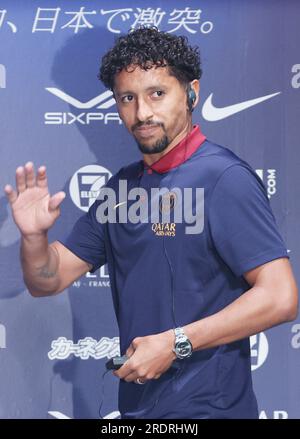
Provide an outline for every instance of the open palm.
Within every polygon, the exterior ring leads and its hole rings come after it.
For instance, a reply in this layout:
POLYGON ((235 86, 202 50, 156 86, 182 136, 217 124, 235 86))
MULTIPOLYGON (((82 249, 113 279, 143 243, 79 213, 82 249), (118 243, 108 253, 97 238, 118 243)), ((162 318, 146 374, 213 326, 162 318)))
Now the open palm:
POLYGON ((46 168, 42 165, 35 174, 33 163, 29 162, 23 167, 18 167, 16 171, 16 192, 11 185, 5 185, 5 192, 10 203, 14 220, 20 231, 24 235, 34 235, 44 233, 51 228, 60 213, 59 207, 65 196, 65 192, 58 192, 52 196, 49 194, 46 173, 46 168))

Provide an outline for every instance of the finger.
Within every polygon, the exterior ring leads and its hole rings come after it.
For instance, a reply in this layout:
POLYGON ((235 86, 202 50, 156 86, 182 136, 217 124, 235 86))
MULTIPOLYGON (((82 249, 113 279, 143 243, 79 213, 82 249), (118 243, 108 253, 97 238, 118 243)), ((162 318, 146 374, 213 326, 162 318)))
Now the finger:
POLYGON ((26 187, 25 178, 25 172, 23 167, 21 166, 16 169, 16 188, 19 193, 25 191, 26 187))
POLYGON ((127 357, 129 358, 133 355, 135 351, 132 345, 130 345, 126 352, 127 357))
POLYGON ((62 191, 55 194, 50 198, 49 203, 49 211, 53 211, 57 209, 62 202, 66 196, 65 192, 62 191))
POLYGON ((134 372, 127 375, 127 376, 123 378, 126 382, 136 382, 134 381, 138 378, 142 381, 144 381, 144 378, 139 376, 138 376, 136 372, 134 372))
POLYGON ((128 375, 131 371, 132 370, 125 370, 124 372, 125 365, 122 366, 118 369, 113 371, 113 374, 120 379, 124 379, 124 377, 128 375))
POLYGON ((36 184, 34 169, 34 166, 32 162, 27 162, 25 165, 25 182, 27 187, 30 188, 34 187, 36 184))
POLYGON ((121 379, 125 379, 123 378, 130 374, 134 371, 131 365, 130 360, 129 360, 125 362, 119 369, 114 372, 114 375, 121 379))
POLYGON ((162 374, 156 374, 153 379, 159 379, 161 375, 162 374))
POLYGON ((6 195, 8 199, 10 204, 14 203, 14 202, 17 198, 17 192, 13 190, 12 186, 10 185, 6 185, 4 189, 6 195))
POLYGON ((37 174, 37 178, 36 182, 37 186, 42 188, 46 188, 48 184, 47 182, 46 167, 44 166, 42 166, 38 168, 37 174))

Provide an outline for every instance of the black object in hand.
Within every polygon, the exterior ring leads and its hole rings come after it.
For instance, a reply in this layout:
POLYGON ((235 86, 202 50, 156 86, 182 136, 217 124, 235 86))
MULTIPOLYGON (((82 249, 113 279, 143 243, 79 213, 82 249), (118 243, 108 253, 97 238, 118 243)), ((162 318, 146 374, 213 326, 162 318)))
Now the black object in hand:
POLYGON ((107 370, 116 370, 120 368, 128 359, 129 358, 125 355, 121 356, 119 356, 111 358, 107 363, 106 361, 106 366, 107 370))

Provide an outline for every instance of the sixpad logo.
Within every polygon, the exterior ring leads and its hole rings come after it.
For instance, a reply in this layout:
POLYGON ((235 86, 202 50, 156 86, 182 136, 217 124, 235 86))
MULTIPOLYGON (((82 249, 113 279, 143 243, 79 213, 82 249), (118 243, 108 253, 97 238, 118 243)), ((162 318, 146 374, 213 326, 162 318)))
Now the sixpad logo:
POLYGON ((86 165, 75 172, 71 179, 69 189, 71 198, 75 205, 80 209, 87 212, 98 196, 100 191, 101 187, 105 185, 111 176, 111 172, 105 168, 99 165, 86 165))
POLYGON ((115 100, 112 92, 108 90, 93 98, 85 102, 82 102, 74 97, 57 88, 44 88, 50 93, 65 103, 69 104, 73 111, 63 112, 46 112, 44 115, 44 123, 50 125, 69 125, 76 123, 82 125, 88 125, 94 122, 100 122, 106 125, 110 122, 116 122, 119 124, 123 124, 117 112, 109 112, 108 110, 115 105, 115 100), (100 110, 102 111, 95 111, 100 110))
POLYGON ((251 355, 251 369, 252 371, 257 369, 262 366, 266 359, 267 358, 269 349, 268 342, 266 335, 262 332, 261 333, 254 335, 250 337, 251 355))

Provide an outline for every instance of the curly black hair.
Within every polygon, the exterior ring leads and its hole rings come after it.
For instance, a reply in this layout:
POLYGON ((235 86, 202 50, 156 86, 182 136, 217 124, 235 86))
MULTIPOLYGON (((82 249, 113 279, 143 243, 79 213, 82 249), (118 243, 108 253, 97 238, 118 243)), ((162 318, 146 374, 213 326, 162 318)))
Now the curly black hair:
POLYGON ((127 35, 119 37, 116 41, 114 47, 107 52, 102 58, 102 62, 98 77, 106 87, 112 90, 114 86, 114 78, 117 73, 131 65, 135 65, 145 70, 152 68, 153 66, 162 67, 168 66, 170 74, 176 77, 181 84, 185 85, 195 79, 200 79, 202 73, 199 50, 197 46, 192 48, 189 44, 187 37, 173 35, 160 31, 155 27, 142 27, 130 31, 127 35))

